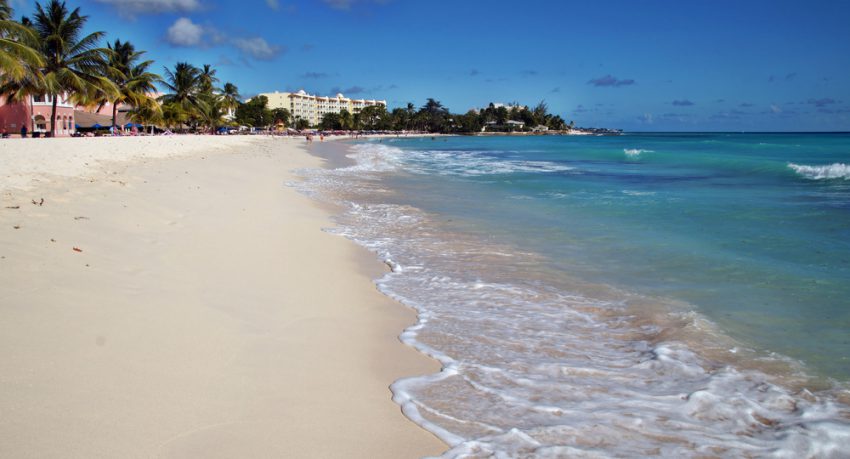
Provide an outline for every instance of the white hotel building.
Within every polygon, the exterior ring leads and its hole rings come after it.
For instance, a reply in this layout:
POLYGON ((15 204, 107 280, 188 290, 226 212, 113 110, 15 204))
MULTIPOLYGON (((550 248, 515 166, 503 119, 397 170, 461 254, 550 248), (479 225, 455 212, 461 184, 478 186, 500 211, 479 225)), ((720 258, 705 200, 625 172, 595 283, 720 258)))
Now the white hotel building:
POLYGON ((339 94, 335 96, 319 96, 307 94, 303 89, 295 93, 285 92, 263 93, 259 94, 268 98, 268 109, 284 108, 288 110, 292 116, 293 121, 300 118, 308 121, 312 127, 317 125, 326 113, 339 113, 344 109, 353 114, 360 112, 364 107, 379 105, 386 107, 388 103, 384 100, 351 99, 339 94))

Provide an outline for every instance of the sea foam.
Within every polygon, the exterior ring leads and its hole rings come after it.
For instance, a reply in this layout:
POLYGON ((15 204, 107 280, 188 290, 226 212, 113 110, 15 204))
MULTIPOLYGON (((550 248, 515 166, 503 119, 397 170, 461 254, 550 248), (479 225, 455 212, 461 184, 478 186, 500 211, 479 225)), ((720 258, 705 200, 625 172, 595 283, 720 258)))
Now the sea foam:
POLYGON ((549 161, 516 160, 505 158, 496 158, 486 152, 474 151, 414 150, 403 151, 393 146, 371 143, 365 143, 354 146, 349 157, 357 162, 356 170, 367 170, 377 172, 385 172, 398 169, 403 161, 405 171, 418 174, 431 174, 468 177, 518 173, 550 173, 570 171, 576 169, 572 166, 549 161))
MULTIPOLYGON (((622 457, 633 456, 702 457, 706 456, 837 457, 847 454, 850 437, 846 408, 827 395, 798 392, 775 383, 767 374, 709 360, 696 348, 676 339, 668 324, 637 320, 626 296, 600 293, 600 287, 583 288, 581 283, 555 283, 533 270, 541 264, 538 256, 460 233, 448 233, 432 216, 416 208, 383 202, 380 176, 386 172, 433 173, 443 164, 455 175, 475 175, 469 169, 525 171, 520 161, 489 158, 502 164, 481 165, 482 155, 453 152, 407 152, 383 145, 356 146, 352 155, 357 164, 348 168, 310 172, 304 186, 347 208, 332 231, 351 239, 373 251, 393 269, 376 282, 383 293, 419 310, 419 322, 402 333, 401 340, 436 359, 444 366, 440 373, 398 380, 390 387, 404 414, 445 441, 451 448, 442 457, 622 457)), ((691 311, 677 320, 683 329, 700 331, 712 328, 705 317, 691 311)), ((535 163, 537 173, 552 166, 535 163)))
POLYGON ((798 174, 808 179, 817 180, 826 180, 839 179, 850 180, 850 165, 839 163, 834 163, 830 165, 819 165, 815 166, 809 165, 803 165, 792 163, 788 163, 788 167, 793 170, 798 174))
POLYGON ((624 149, 624 153, 629 157, 636 157, 642 154, 643 153, 649 153, 653 152, 652 150, 640 149, 624 149))

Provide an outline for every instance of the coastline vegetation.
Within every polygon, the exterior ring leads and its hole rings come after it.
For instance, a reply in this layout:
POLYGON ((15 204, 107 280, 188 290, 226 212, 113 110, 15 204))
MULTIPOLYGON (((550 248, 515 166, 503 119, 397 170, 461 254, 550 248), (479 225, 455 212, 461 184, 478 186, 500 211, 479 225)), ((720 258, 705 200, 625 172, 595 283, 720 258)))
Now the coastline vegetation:
POLYGON ((89 16, 82 15, 79 8, 69 9, 63 0, 50 0, 36 3, 33 17, 24 16, 18 21, 13 19, 14 11, 7 0, 0 0, 0 94, 9 102, 24 102, 33 97, 52 101, 49 136, 55 135, 57 106, 61 98, 74 105, 100 110, 107 104, 112 104, 112 127, 116 128, 118 106, 128 107, 128 118, 139 123, 173 128, 212 129, 225 124, 224 115, 235 110, 240 96, 237 87, 231 83, 225 83, 222 89, 217 88, 216 70, 208 64, 199 68, 184 62, 177 63, 173 69, 164 68, 165 78, 151 71, 153 60, 141 60, 146 51, 138 51, 131 42, 117 40, 104 46, 100 45, 107 34, 101 31, 84 34, 84 28, 89 16), (165 94, 157 95, 157 84, 167 89, 165 94))
POLYGON ((140 124, 175 129, 212 132, 223 126, 247 126, 267 129, 289 127, 297 129, 400 131, 415 131, 435 133, 501 133, 550 131, 562 132, 572 128, 560 116, 551 114, 543 100, 534 107, 495 104, 461 113, 453 113, 438 100, 430 98, 418 109, 412 102, 389 111, 381 105, 367 107, 357 113, 327 113, 315 127, 308 120, 292 117, 288 110, 280 108, 271 110, 265 97, 259 96, 243 102, 236 84, 225 82, 219 89, 216 69, 208 64, 199 67, 187 62, 177 62, 173 68, 164 68, 162 76, 151 71, 155 61, 144 59, 145 51, 137 50, 132 43, 118 39, 102 47, 106 32, 83 33, 89 16, 82 15, 79 8, 69 9, 63 0, 36 1, 34 16, 14 20, 9 0, 0 0, 0 93, 9 102, 25 102, 34 98, 52 102, 49 135, 55 135, 57 106, 60 100, 100 112, 106 104, 111 104, 112 128, 116 130, 119 106, 127 111, 127 119, 140 124), (163 94, 157 93, 157 86, 165 89, 163 94))

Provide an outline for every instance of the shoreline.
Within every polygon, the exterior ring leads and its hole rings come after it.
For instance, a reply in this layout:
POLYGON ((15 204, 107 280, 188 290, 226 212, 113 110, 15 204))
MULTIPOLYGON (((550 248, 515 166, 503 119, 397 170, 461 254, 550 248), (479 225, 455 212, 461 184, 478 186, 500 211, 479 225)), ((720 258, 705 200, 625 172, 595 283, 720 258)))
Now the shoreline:
POLYGON ((407 419, 392 400, 389 385, 398 378, 439 371, 439 364, 398 341, 399 332, 415 322, 415 312, 376 291, 372 279, 386 269, 370 252, 345 239, 320 230, 332 225, 328 209, 284 184, 298 179, 291 170, 320 166, 320 160, 306 152, 303 140, 183 137, 185 145, 173 148, 178 137, 109 139, 97 146, 118 145, 112 154, 88 152, 79 139, 45 139, 32 143, 50 148, 13 151, 20 143, 0 143, 0 165, 19 164, 17 169, 6 167, 0 192, 0 267, 4 293, 0 313, 0 337, 7 352, 0 359, 0 406, 7 415, 0 421, 1 455, 45 457, 115 455, 174 457, 224 457, 261 455, 375 457, 417 457, 440 454, 447 446, 407 419), (41 163, 21 164, 24 154, 41 163))
MULTIPOLYGON (((339 219, 341 233, 376 252, 400 274, 388 274, 377 281, 380 291, 418 309, 423 320, 402 335, 406 343, 442 361, 447 372, 399 381, 394 388, 399 402, 414 407, 408 416, 453 446, 447 455, 497 451, 509 455, 525 448, 575 446, 563 431, 576 431, 576 438, 601 438, 615 443, 624 437, 650 439, 680 422, 692 426, 678 437, 658 437, 661 445, 700 438, 699 446, 715 444, 713 438, 725 438, 718 446, 743 451, 755 448, 796 450, 794 443, 809 445, 813 451, 829 451, 846 431, 846 391, 799 373, 795 362, 771 353, 762 354, 727 336, 712 322, 681 302, 660 303, 658 298, 574 278, 545 265, 544 252, 517 245, 476 222, 493 223, 469 209, 491 205, 470 183, 481 183, 490 197, 492 179, 471 180, 489 171, 499 176, 512 167, 520 172, 553 170, 549 163, 513 161, 496 158, 485 164, 460 152, 456 157, 428 152, 428 142, 401 143, 389 152, 376 143, 365 142, 353 148, 352 167, 313 177, 311 188, 330 202, 345 203, 346 213, 339 219), (600 432, 594 427, 602 423, 615 426, 620 416, 637 416, 646 421, 646 429, 600 432), (665 399, 641 386, 644 381, 665 385, 683 396, 665 399), (722 437, 738 426, 751 426, 753 440, 739 442, 736 436, 722 437), (792 440, 782 441, 762 426, 773 427, 792 440), (694 407, 703 393, 717 403, 694 407), (726 427, 702 423, 704 412, 726 427), (754 407, 754 418, 736 408, 743 404, 754 407), (609 418, 594 409, 602 404, 614 416, 609 418), (552 416, 540 422, 528 421, 543 416, 541 406, 552 416), (513 433, 516 428, 538 442, 513 433), (480 220, 465 222, 466 212, 480 220), (599 391, 583 392, 587 386, 600 387, 599 391), (513 266, 527 267, 521 276, 513 266), (456 197, 461 202, 454 206, 446 204, 456 197), (493 400, 492 393, 508 394, 493 400), (599 356, 591 363, 585 355, 599 356), (408 164, 398 159, 409 155, 408 164)), ((464 143, 443 148, 477 151, 476 146, 464 143)), ((504 196, 492 193, 500 210, 504 196)), ((639 443, 623 442, 633 448, 639 443)))

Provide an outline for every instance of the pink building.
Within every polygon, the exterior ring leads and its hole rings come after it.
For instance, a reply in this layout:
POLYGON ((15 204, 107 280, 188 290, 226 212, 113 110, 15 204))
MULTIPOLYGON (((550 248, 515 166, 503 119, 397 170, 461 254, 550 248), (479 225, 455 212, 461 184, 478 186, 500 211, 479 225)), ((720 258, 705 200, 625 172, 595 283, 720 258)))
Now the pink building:
MULTIPOLYGON (((27 127, 27 133, 38 132, 42 135, 50 131, 50 121, 52 106, 52 96, 31 96, 24 102, 8 103, 5 98, 0 97, 0 130, 4 130, 10 134, 20 133, 22 125, 27 127)), ((56 114, 56 136, 69 136, 75 132, 74 105, 67 101, 63 95, 59 98, 56 114)))

